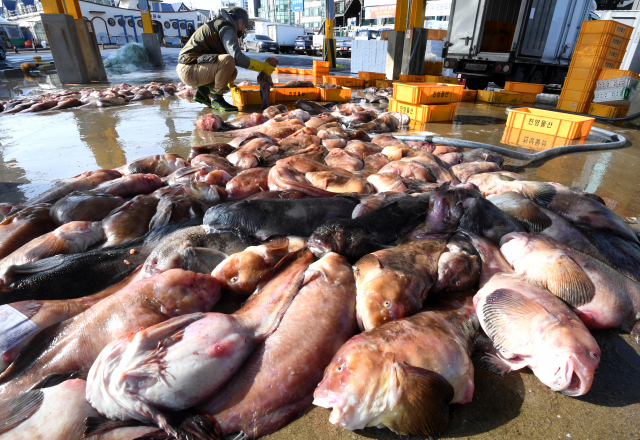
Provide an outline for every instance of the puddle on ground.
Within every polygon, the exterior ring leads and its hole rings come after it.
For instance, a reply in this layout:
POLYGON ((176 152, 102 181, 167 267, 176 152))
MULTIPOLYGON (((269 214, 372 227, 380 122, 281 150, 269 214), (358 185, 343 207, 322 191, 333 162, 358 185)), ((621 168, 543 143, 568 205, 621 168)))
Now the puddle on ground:
MULTIPOLYGON (((0 117, 0 202, 19 203, 47 189, 57 180, 98 168, 114 168, 139 157, 162 153, 175 153, 187 157, 190 147, 221 141, 221 134, 200 131, 193 125, 197 117, 211 111, 198 104, 174 98, 143 101, 119 107, 74 110, 0 117)), ((602 349, 602 361, 591 392, 581 398, 571 398, 548 390, 532 374, 525 372, 511 373, 502 378, 486 371, 477 371, 474 402, 456 407, 446 438, 492 439, 496 438, 557 439, 638 439, 640 435, 640 350, 633 338, 610 331, 594 333, 602 349)), ((509 159, 505 162, 532 179, 558 182, 568 186, 582 188, 602 196, 613 209, 624 217, 640 216, 640 131, 596 124, 597 126, 622 134, 633 144, 630 148, 596 153, 579 153, 552 159, 537 166, 509 159)), ((558 140, 538 135, 505 132, 505 106, 459 102, 456 119, 451 123, 429 123, 420 126, 421 132, 487 143, 527 153, 534 152, 558 140)), ((314 408, 277 433, 266 437, 271 440, 362 439, 391 439, 399 437, 389 431, 371 428, 353 433, 328 423, 329 410, 314 408)), ((45 92, 60 86, 50 82, 35 84, 17 80, 13 85, 1 84, 0 93, 28 93, 40 88, 45 92)), ((177 77, 170 68, 158 72, 132 74, 124 80, 132 84, 153 81, 176 81, 177 77)), ((238 81, 255 79, 255 73, 242 73, 238 81)), ((236 113, 222 114, 223 119, 238 117, 236 113)))

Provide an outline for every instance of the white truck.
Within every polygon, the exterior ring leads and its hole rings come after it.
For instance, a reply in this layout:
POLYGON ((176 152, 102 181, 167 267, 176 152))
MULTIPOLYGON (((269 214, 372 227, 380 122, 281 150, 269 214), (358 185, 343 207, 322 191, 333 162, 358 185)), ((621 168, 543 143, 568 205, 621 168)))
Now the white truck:
POLYGON ((298 36, 304 35, 304 28, 301 26, 297 26, 282 24, 267 24, 267 35, 273 40, 279 44, 280 52, 285 53, 293 53, 295 46, 295 41, 298 36))

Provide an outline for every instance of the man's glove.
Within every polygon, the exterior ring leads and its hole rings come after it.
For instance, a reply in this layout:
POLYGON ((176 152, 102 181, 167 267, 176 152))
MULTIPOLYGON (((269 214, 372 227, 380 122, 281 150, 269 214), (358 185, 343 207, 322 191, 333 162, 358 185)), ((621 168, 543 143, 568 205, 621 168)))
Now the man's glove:
POLYGON ((240 90, 238 86, 232 81, 228 85, 229 90, 232 92, 240 92, 240 90))
POLYGON ((254 59, 250 59, 250 64, 248 68, 250 70, 256 71, 259 72, 264 72, 266 75, 271 76, 275 69, 275 67, 274 67, 268 63, 265 63, 254 59))

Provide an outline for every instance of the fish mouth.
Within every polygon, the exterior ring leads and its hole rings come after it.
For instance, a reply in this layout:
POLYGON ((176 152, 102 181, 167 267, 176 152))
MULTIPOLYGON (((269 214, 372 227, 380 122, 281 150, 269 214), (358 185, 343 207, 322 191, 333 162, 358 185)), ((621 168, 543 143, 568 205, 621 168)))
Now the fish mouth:
POLYGON ((566 378, 568 386, 562 393, 568 396, 579 396, 583 395, 590 389, 592 380, 582 374, 573 362, 570 362, 566 378))
POLYGON ((332 409, 329 420, 331 424, 343 426, 346 422, 343 418, 344 418, 346 402, 346 398, 330 391, 317 391, 314 395, 313 405, 314 405, 328 409, 332 409))
POLYGON ((518 240, 524 241, 524 245, 526 245, 529 241, 527 235, 520 233, 516 232, 512 232, 512 233, 507 234, 501 239, 500 243, 500 247, 504 246, 507 243, 513 240, 519 239, 518 240))
POLYGON ((327 239, 318 237, 311 237, 308 241, 307 246, 314 256, 318 258, 322 257, 326 254, 333 251, 331 244, 329 243, 327 239))

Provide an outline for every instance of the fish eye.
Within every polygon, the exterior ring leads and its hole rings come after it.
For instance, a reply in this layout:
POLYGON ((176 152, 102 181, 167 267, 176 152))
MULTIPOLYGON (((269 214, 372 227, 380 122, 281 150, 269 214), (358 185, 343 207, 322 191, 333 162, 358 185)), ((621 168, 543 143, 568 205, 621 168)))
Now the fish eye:
POLYGON ((230 282, 235 283, 238 281, 238 277, 236 275, 234 278, 233 276, 230 280, 230 282))
POLYGON ((457 279, 454 284, 455 284, 456 287, 459 287, 461 285, 461 281, 458 279, 457 279))
POLYGON ((342 366, 338 366, 336 369, 337 372, 341 372, 343 369, 343 367, 342 366))
POLYGON ((590 356, 596 359, 599 359, 599 355, 597 353, 593 352, 589 354, 592 355, 590 356))
POLYGON ((390 301, 385 301, 383 305, 385 306, 383 307, 389 308, 391 305, 390 301))

